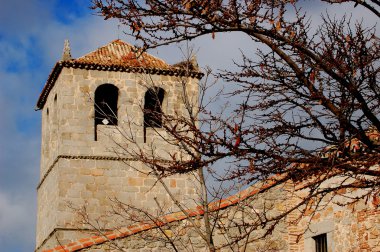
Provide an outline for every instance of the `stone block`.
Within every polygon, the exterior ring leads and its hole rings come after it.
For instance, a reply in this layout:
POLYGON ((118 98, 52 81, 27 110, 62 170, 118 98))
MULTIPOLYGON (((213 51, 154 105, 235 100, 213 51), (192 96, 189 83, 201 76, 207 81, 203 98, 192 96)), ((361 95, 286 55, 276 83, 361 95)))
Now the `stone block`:
POLYGON ((125 186, 124 189, 126 192, 139 192, 139 188, 135 186, 125 186))
POLYGON ((130 177, 126 180, 128 181, 128 185, 131 186, 139 187, 144 185, 144 179, 139 177, 130 177))
POLYGON ((145 194, 151 191, 152 187, 140 186, 139 188, 139 192, 143 194, 145 194))
POLYGON ((79 190, 71 189, 67 191, 66 198, 74 199, 77 198, 81 198, 81 192, 79 190))
MULTIPOLYGON (((102 78, 107 79, 108 75, 107 77, 108 73, 106 71, 102 71, 92 70, 90 72, 89 70, 90 76, 91 78, 95 78, 97 79, 102 78)), ((102 81, 104 83, 108 83, 103 81, 102 81)))
POLYGON ((91 175, 94 176, 103 176, 104 174, 104 170, 102 169, 92 169, 91 171, 91 175))
POLYGON ((84 69, 81 69, 76 68, 72 69, 73 72, 71 73, 75 76, 78 75, 87 76, 89 73, 89 71, 84 69))
POLYGON ((152 178, 145 178, 144 181, 144 186, 146 186, 151 187, 157 183, 157 180, 152 178))
POLYGON ((170 187, 172 188, 176 188, 177 186, 177 180, 175 179, 170 179, 170 187))
POLYGON ((108 178, 103 176, 96 176, 95 179, 95 184, 99 186, 99 185, 103 185, 107 183, 108 182, 108 178))

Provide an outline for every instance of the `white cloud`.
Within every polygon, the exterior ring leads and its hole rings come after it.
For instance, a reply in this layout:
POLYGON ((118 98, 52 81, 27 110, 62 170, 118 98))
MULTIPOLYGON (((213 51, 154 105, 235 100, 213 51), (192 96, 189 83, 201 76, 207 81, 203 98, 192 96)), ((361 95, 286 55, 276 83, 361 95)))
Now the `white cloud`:
POLYGON ((51 22, 45 26, 44 30, 38 32, 36 36, 39 38, 39 42, 44 50, 40 52, 44 59, 53 67, 53 64, 60 59, 62 52, 64 40, 69 38, 72 51, 72 56, 75 58, 79 57, 117 38, 117 26, 115 22, 106 22, 99 17, 91 16, 77 20, 69 25, 65 25, 57 22, 51 22))
POLYGON ((26 199, 14 198, 10 195, 6 195, 0 191, 0 227, 1 233, 0 238, 0 242, 3 248, 9 244, 13 241, 20 242, 26 244, 34 244, 35 209, 34 198, 26 199))

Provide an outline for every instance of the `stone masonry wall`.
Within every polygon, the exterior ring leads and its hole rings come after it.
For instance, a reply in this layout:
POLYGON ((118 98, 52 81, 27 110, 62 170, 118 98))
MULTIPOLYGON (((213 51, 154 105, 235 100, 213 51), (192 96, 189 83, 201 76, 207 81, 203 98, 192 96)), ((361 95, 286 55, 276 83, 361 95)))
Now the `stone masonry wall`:
MULTIPOLYGON (((143 222, 137 221, 127 226, 122 227, 112 232, 101 233, 88 231, 87 238, 81 235, 69 241, 65 240, 59 240, 63 246, 52 247, 42 252, 71 251, 132 251, 174 251, 173 244, 178 251, 207 251, 206 244, 199 234, 199 230, 205 234, 205 229, 202 209, 198 207, 186 211, 192 217, 188 218, 181 212, 172 213, 165 216, 157 216, 157 219, 147 219, 143 222), (160 225, 158 229, 155 223, 167 223, 160 225)), ((287 245, 286 226, 282 223, 278 224, 276 229, 272 231, 272 236, 257 240, 255 240, 269 230, 269 226, 266 228, 258 227, 254 232, 250 232, 253 224, 257 223, 257 217, 262 216, 263 210, 268 211, 264 214, 269 217, 276 214, 279 208, 282 208, 285 201, 285 195, 276 190, 271 190, 264 194, 255 194, 245 201, 242 193, 241 198, 241 202, 235 195, 209 206, 214 210, 209 213, 209 217, 214 225, 213 234, 214 243, 219 249, 216 251, 244 251, 252 251, 256 252, 271 251, 287 251, 287 245)), ((245 194, 254 193, 255 188, 249 188, 245 194)), ((140 213, 140 217, 144 215, 140 213)), ((61 235, 61 239, 65 238, 61 235)))
MULTIPOLYGON (((361 194, 361 190, 350 190, 352 191, 341 190, 334 197, 328 195, 320 202, 318 211, 307 211, 298 222, 293 222, 299 218, 299 213, 295 212, 291 214, 287 217, 287 224, 289 232, 289 247, 291 252, 299 252, 304 251, 311 252, 315 252, 315 242, 313 237, 322 234, 327 234, 327 240, 328 252, 338 251, 351 252, 371 252, 380 251, 380 211, 378 203, 373 204, 372 199, 362 199, 352 204, 348 203, 349 197, 354 197, 361 194)), ((288 202, 293 204, 298 201, 294 197, 288 202)))
MULTIPOLYGON (((245 251, 260 252, 268 251, 275 252, 311 252, 315 251, 315 245, 309 236, 310 232, 314 232, 313 236, 319 234, 317 229, 323 232, 327 232, 329 252, 376 252, 380 251, 380 237, 379 233, 380 223, 380 210, 365 210, 352 213, 352 209, 346 209, 334 212, 333 208, 329 208, 324 211, 319 212, 309 225, 310 230, 302 229, 303 223, 307 218, 301 221, 297 235, 301 235, 297 242, 291 241, 291 237, 295 237, 295 229, 284 223, 278 225, 271 235, 254 242, 254 234, 262 232, 260 230, 253 232, 252 239, 248 239, 248 243, 245 251)), ((185 220, 175 225, 165 227, 160 230, 156 229, 152 231, 138 233, 127 237, 106 242, 86 248, 80 251, 107 252, 125 251, 129 252, 142 251, 148 252, 163 251, 174 251, 173 247, 164 236, 163 233, 171 238, 178 251, 208 251, 204 242, 194 229, 189 221, 185 220)), ((226 242, 226 232, 235 233, 230 229, 228 232, 216 229, 214 237, 215 244, 218 246, 226 242)), ((242 251, 247 240, 244 240, 231 246, 222 247, 217 251, 242 251)), ((197 224, 201 225, 203 219, 195 219, 197 224)))
MULTIPOLYGON (((175 145, 171 145, 157 137, 157 133, 153 130, 148 131, 147 143, 143 143, 143 115, 141 108, 144 102, 144 95, 148 87, 153 85, 161 87, 165 90, 163 109, 166 114, 187 115, 182 98, 183 91, 181 81, 178 77, 157 75, 145 76, 141 74, 121 72, 116 72, 63 68, 53 88, 50 93, 42 112, 42 138, 40 183, 38 187, 38 211, 36 247, 40 250, 48 243, 56 243, 47 240, 53 233, 85 228, 79 225, 72 208, 68 207, 70 202, 74 207, 80 207, 86 204, 90 214, 94 218, 105 214, 110 208, 110 199, 118 199, 142 208, 148 208, 152 211, 158 208, 153 198, 157 199, 162 204, 169 208, 173 203, 160 185, 153 186, 155 179, 136 171, 136 169, 149 172, 147 168, 127 155, 114 142, 123 143, 123 138, 119 132, 128 126, 128 130, 136 137, 139 147, 143 149, 154 148, 157 155, 163 157, 179 150, 175 145), (118 105, 118 127, 98 125, 98 141, 94 141, 94 93, 98 85, 109 83, 117 86, 119 90, 118 105)), ((191 207, 196 197, 196 187, 192 175, 180 175, 167 178, 166 182, 173 191, 178 200, 187 202, 187 206, 191 207)), ((192 101, 196 106, 197 100, 198 88, 196 79, 188 79, 187 92, 192 101)), ((129 145, 122 145, 129 150, 137 146, 129 145)))
MULTIPOLYGON (((276 226, 265 238, 259 238, 265 231, 270 230, 270 225, 262 226, 254 226, 259 218, 275 216, 299 201, 296 197, 289 197, 289 186, 271 189, 259 194, 254 187, 210 205, 215 211, 210 212, 211 221, 216 223, 213 232, 213 239, 218 251, 286 252, 315 251, 315 243, 313 237, 324 233, 327 234, 328 252, 345 252, 380 252, 380 212, 377 198, 366 200, 361 200, 353 204, 342 206, 333 203, 329 197, 322 201, 323 208, 316 211, 306 211, 302 218, 298 219, 300 212, 296 211, 280 222, 276 226), (237 237, 245 237, 239 241, 230 243, 237 237), (247 235, 252 228, 254 228, 252 232, 247 235)), ((179 212, 157 217, 156 221, 138 222, 106 233, 90 232, 85 236, 79 236, 75 239, 68 241, 61 246, 54 247, 42 252, 75 251, 93 251, 97 252, 136 251, 175 251, 173 243, 178 251, 207 251, 206 244, 197 231, 198 227, 204 232, 204 213, 201 207, 186 210, 191 217, 187 218, 183 212, 179 212)), ((333 200, 343 203, 348 199, 338 196, 333 200)), ((353 196, 357 191, 349 193, 353 196)))

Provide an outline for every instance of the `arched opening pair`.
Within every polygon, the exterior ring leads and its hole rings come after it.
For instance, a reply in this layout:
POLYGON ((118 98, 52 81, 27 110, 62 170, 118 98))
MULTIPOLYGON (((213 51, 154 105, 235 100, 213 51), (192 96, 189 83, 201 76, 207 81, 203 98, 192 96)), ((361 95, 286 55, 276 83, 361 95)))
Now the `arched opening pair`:
MULTIPOLYGON (((97 125, 118 125, 118 97, 119 89, 115 86, 111 84, 103 84, 98 86, 95 92, 95 102, 94 106, 95 110, 95 141, 97 141, 97 125)), ((155 127, 159 128, 162 127, 162 106, 164 98, 165 92, 162 88, 155 87, 147 90, 144 97, 144 120, 143 124, 144 130, 144 142, 146 142, 146 128, 151 127, 155 127)))

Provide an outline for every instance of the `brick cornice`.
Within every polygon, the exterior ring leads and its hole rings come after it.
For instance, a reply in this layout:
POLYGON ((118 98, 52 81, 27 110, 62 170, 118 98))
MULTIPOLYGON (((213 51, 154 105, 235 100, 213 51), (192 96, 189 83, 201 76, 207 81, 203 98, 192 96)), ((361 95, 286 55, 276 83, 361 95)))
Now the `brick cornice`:
POLYGON ((43 108, 49 94, 53 87, 61 72, 64 67, 69 68, 90 70, 107 71, 127 72, 134 73, 149 74, 162 75, 184 77, 188 77, 200 79, 204 76, 204 73, 197 71, 189 71, 185 69, 181 68, 173 67, 168 68, 142 67, 138 67, 128 66, 116 64, 101 64, 95 63, 77 62, 74 60, 69 60, 65 61, 61 61, 57 62, 52 70, 44 87, 40 95, 36 105, 35 110, 40 110, 43 108))

